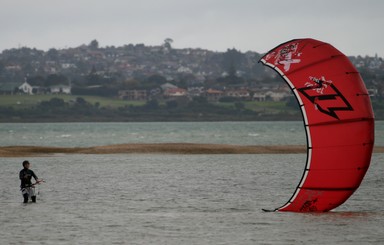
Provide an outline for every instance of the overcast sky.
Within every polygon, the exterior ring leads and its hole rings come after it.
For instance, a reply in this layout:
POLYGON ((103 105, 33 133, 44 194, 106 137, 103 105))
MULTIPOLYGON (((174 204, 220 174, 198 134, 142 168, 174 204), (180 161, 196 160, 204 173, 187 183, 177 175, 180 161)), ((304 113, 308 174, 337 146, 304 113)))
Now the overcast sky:
POLYGON ((130 44, 161 45, 167 37, 174 40, 172 46, 176 48, 200 48, 223 52, 229 48, 235 48, 243 52, 250 50, 261 53, 266 52, 281 43, 295 38, 310 37, 330 43, 347 55, 378 55, 384 58, 384 0, 273 0, 122 0, 9 0, 0 0, 0 51, 23 46, 46 50, 53 48, 59 49, 87 44, 96 39, 101 47, 130 44))

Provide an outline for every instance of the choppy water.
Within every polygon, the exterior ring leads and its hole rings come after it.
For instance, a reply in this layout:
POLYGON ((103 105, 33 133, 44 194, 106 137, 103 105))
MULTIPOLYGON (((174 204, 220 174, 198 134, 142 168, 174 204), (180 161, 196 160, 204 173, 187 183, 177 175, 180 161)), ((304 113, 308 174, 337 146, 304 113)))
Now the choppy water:
POLYGON ((303 126, 301 122, 143 122, 141 123, 42 123, 26 124, 22 123, 16 124, 0 123, 0 146, 11 145, 36 145, 75 146, 79 147, 100 145, 104 145, 126 143, 162 143, 166 142, 203 143, 234 144, 250 145, 259 144, 289 144, 293 141, 300 143, 305 144, 305 135, 303 126))
MULTIPOLYGON (((36 145, 47 146, 80 147, 115 144, 132 143, 202 143, 225 144, 256 145, 273 145, 306 144, 306 138, 304 128, 302 122, 294 122, 153 122, 131 123, 14 123, 0 123, 0 146, 19 145, 36 145)), ((378 121, 376 124, 376 145, 384 146, 384 121, 378 121)))
MULTIPOLYGON (((0 158, 0 171, 2 179, 0 186, 0 244, 304 244, 384 244, 384 208, 382 204, 384 193, 384 154, 374 154, 371 166, 361 186, 347 202, 333 212, 323 214, 263 213, 261 208, 275 208, 285 203, 292 194, 302 174, 306 158, 305 154, 279 155, 179 155, 157 154, 85 155, 66 155, 58 154, 53 156, 29 158, 37 175, 47 181, 39 187, 38 203, 23 205, 19 186, 18 173, 24 158, 0 158)), ((262 145, 293 144, 305 144, 304 130, 301 122, 224 122, 220 123, 112 123, 0 124, 0 146, 11 145, 86 146, 126 143, 148 143, 177 142, 262 145)), ((383 145, 384 124, 380 121, 376 125, 376 145, 383 145)))
POLYGON ((262 212, 261 208, 272 208, 287 202, 298 182, 304 165, 305 155, 301 154, 285 155, 166 155, 162 154, 146 155, 135 154, 131 155, 57 155, 53 157, 42 157, 30 158, 32 169, 47 182, 39 186, 38 204, 22 204, 22 197, 18 188, 19 182, 17 176, 23 159, 13 158, 1 158, 0 170, 2 177, 0 204, 0 244, 360 244, 379 244, 384 242, 384 209, 382 203, 384 192, 383 176, 384 172, 383 164, 384 154, 375 154, 371 167, 359 190, 343 205, 333 212, 322 214, 268 213, 262 212))

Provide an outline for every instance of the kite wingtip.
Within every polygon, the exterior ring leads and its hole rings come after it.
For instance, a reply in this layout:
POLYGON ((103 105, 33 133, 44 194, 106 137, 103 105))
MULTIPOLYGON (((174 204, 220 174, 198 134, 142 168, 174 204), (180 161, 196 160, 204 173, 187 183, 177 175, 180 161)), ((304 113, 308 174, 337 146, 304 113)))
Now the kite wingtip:
POLYGON ((276 209, 272 209, 274 210, 268 209, 264 209, 263 207, 262 211, 267 212, 274 212, 278 210, 276 209))

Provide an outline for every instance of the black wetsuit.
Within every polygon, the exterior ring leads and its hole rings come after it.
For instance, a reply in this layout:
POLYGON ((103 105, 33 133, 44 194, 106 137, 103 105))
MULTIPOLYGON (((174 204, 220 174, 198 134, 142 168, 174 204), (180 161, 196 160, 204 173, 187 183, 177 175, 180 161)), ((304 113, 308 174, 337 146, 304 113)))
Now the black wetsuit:
MULTIPOLYGON (((32 182, 31 181, 32 177, 36 180, 38 179, 34 172, 32 170, 25 168, 19 172, 19 177, 21 181, 21 185, 20 186, 22 190, 25 188, 31 187, 32 186, 32 182)), ((29 195, 27 194, 23 194, 24 199, 24 203, 28 202, 28 199, 29 195)), ((36 196, 31 196, 32 201, 35 202, 36 202, 36 196)))

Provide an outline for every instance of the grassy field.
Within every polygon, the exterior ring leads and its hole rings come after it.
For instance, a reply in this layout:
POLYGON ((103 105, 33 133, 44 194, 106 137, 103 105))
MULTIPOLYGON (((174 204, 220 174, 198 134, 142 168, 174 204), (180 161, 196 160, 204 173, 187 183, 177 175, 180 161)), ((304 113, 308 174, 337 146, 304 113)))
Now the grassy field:
MULTIPOLYGON (((146 119, 150 120, 152 116, 156 118, 156 113, 161 113, 168 110, 166 101, 158 101, 160 106, 159 111, 146 111, 137 107, 145 105, 148 101, 130 101, 117 98, 113 98, 97 96, 85 96, 56 94, 38 95, 0 95, 0 106, 5 112, 8 107, 13 108, 14 113, 13 116, 22 118, 16 113, 35 107, 44 101, 49 101, 53 98, 58 98, 63 99, 66 103, 75 102, 78 97, 80 97, 90 104, 100 108, 106 108, 106 112, 120 111, 115 109, 132 106, 133 106, 139 109, 135 112, 141 112, 146 113, 146 119)), ((299 119, 301 115, 299 107, 287 106, 285 102, 263 101, 264 102, 252 101, 243 101, 236 105, 237 102, 210 102, 217 106, 228 110, 228 117, 232 116, 244 109, 253 111, 260 119, 267 118, 270 120, 282 119, 287 120, 294 120, 299 119)), ((375 116, 376 120, 383 120, 384 116, 384 102, 373 101, 373 108, 375 112, 375 116)), ((178 114, 174 114, 174 120, 179 119, 177 115, 184 113, 182 117, 194 110, 189 107, 183 107, 188 104, 181 103, 179 108, 171 112, 180 113, 178 114)), ((216 115, 215 111, 202 109, 202 113, 209 115, 210 113, 216 115)), ((3 116, 3 121, 7 121, 5 113, 3 116)), ((224 114, 218 107, 219 115, 224 114)), ((36 118, 42 116, 35 114, 36 118)), ((104 117, 108 119, 109 115, 104 117)), ((100 114, 101 118, 104 114, 100 114)), ((172 117, 171 113, 168 117, 172 117)), ((9 116, 12 114, 6 114, 9 116)))
POLYGON ((129 101, 116 98, 112 98, 95 96, 53 95, 0 95, 0 109, 4 112, 0 117, 0 121, 6 122, 31 121, 29 122, 48 121, 93 121, 97 120, 102 121, 162 121, 166 120, 183 121, 190 121, 203 120, 207 121, 222 120, 296 120, 299 113, 299 109, 287 107, 284 102, 258 102, 254 101, 232 102, 214 102, 215 107, 204 104, 197 104, 195 103, 187 104, 183 101, 175 107, 170 106, 163 100, 158 101, 160 108, 154 107, 151 103, 147 106, 141 107, 140 106, 146 105, 147 101, 129 101), (54 98, 59 98, 71 106, 56 107, 49 104, 50 107, 39 107, 40 103, 49 101, 54 98), (94 107, 83 107, 73 103, 80 97, 94 107), (120 110, 120 109, 126 107, 130 108, 120 110))
POLYGON ((131 105, 136 106, 145 104, 145 101, 131 101, 123 100, 116 98, 110 98, 94 96, 84 96, 62 95, 0 95, 0 106, 7 107, 9 106, 15 108, 27 108, 38 104, 43 101, 48 101, 53 98, 58 98, 62 99, 66 102, 75 101, 78 96, 84 99, 89 103, 94 104, 98 103, 102 107, 117 108, 131 105))
MULTIPOLYGON (((85 99, 88 103, 93 104, 99 103, 100 106, 103 107, 115 108, 127 106, 137 106, 144 105, 147 101, 129 101, 116 98, 111 98, 95 96, 79 96, 58 94, 56 95, 48 94, 50 95, 0 95, 0 106, 6 107, 10 106, 16 108, 25 108, 37 105, 43 101, 48 101, 53 98, 58 98, 62 99, 66 102, 74 101, 79 97, 85 99)), ((277 102, 267 101, 261 102, 251 101, 243 102, 246 109, 257 111, 266 110, 270 110, 279 111, 286 110, 285 102, 277 102)), ((228 108, 235 108, 233 101, 229 103, 227 102, 216 102, 215 105, 222 106, 228 108)))
MULTIPOLYGON (((84 96, 64 95, 0 95, 0 107, 4 108, 11 107, 16 111, 27 109, 27 110, 38 105, 44 101, 49 101, 53 98, 58 98, 63 99, 65 103, 75 102, 78 97, 80 97, 90 104, 100 108, 105 108, 110 112, 115 111, 115 109, 132 106, 136 107, 145 105, 147 101, 131 101, 113 98, 94 96, 84 96)), ((290 117, 290 115, 295 115, 299 113, 299 109, 291 108, 286 106, 285 102, 278 102, 266 101, 262 102, 252 101, 243 101, 240 106, 234 102, 216 102, 212 104, 229 110, 228 112, 226 120, 231 120, 231 115, 233 116, 236 111, 241 112, 243 108, 257 113, 255 115, 263 116, 268 115, 270 116, 283 115, 290 117)), ((174 114, 175 119, 185 118, 191 112, 191 108, 187 107, 180 107, 177 113, 188 113, 181 116, 178 114, 174 114)), ((150 120, 150 118, 158 116, 155 111, 148 112, 144 110, 143 113, 146 113, 146 119, 150 120)), ((203 109, 202 113, 215 115, 217 117, 218 115, 213 111, 204 111, 203 109)), ((166 107, 166 101, 159 101, 159 105, 166 107)), ((36 114, 37 119, 45 115, 36 114)), ((220 109, 219 115, 222 115, 218 117, 222 117, 223 113, 220 109)), ((97 115, 103 117, 102 113, 97 115)), ((69 114, 65 114, 67 119, 68 115, 69 114)), ((103 115, 107 118, 110 117, 103 115)), ((159 112, 163 110, 160 109, 159 112)), ((252 117, 249 113, 248 115, 252 117)))

